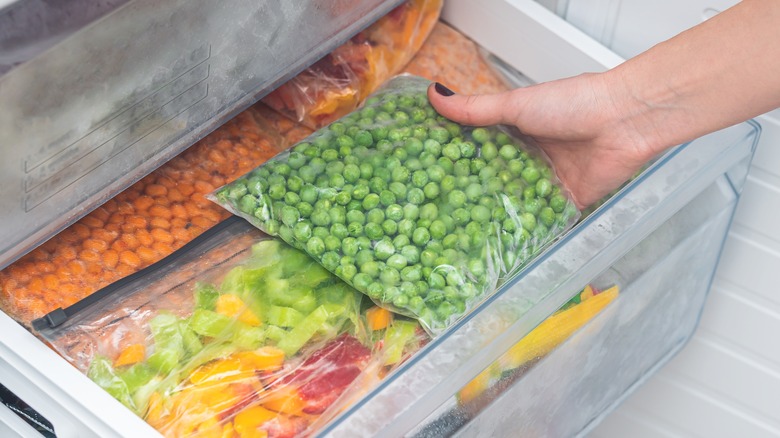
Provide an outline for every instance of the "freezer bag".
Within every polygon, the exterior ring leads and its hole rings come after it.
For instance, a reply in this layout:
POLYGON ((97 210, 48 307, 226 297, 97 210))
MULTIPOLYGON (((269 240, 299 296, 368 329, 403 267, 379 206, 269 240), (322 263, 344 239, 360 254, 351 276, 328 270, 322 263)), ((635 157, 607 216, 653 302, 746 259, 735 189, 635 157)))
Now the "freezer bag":
POLYGON ((577 220, 578 210, 541 154, 499 127, 475 128, 460 126, 439 116, 428 102, 426 91, 429 81, 420 77, 398 76, 366 102, 365 106, 314 134, 273 160, 219 189, 210 197, 271 235, 277 235, 290 244, 307 252, 324 266, 378 303, 402 314, 420 319, 429 332, 437 334, 494 291, 498 281, 524 264, 577 220))
POLYGON ((102 288, 165 257, 228 216, 226 212, 204 198, 205 194, 245 173, 278 153, 291 143, 285 143, 286 132, 295 130, 294 123, 276 123, 274 111, 258 105, 243 112, 181 154, 148 175, 4 270, 0 272, 0 307, 13 318, 27 326, 33 320, 58 307, 66 307, 102 288))
POLYGON ((293 119, 313 128, 319 128, 354 110, 370 93, 392 76, 398 73, 420 48, 438 19, 443 0, 408 0, 384 17, 284 84, 264 98, 263 102, 293 119))
POLYGON ((166 436, 292 437, 306 434, 336 413, 348 402, 366 390, 423 344, 426 335, 416 322, 373 313, 360 304, 362 295, 318 265, 310 257, 278 240, 269 238, 241 219, 232 218, 215 227, 163 261, 93 295, 81 302, 34 322, 39 334, 60 354, 100 386, 166 436))

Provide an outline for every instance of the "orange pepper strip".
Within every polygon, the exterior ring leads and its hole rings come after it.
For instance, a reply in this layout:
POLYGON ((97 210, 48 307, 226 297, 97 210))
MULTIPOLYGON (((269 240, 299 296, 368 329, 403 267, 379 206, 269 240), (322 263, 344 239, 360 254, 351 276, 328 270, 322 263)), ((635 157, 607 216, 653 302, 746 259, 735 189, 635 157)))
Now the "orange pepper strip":
POLYGON ((253 406, 245 409, 238 413, 234 419, 233 425, 234 429, 239 435, 241 438, 259 436, 255 433, 264 432, 257 429, 266 422, 276 418, 279 414, 260 406, 253 406))
POLYGON ((282 366, 285 356, 284 352, 279 348, 271 346, 265 346, 252 351, 247 351, 236 353, 232 356, 239 360, 241 368, 245 370, 251 370, 266 371, 278 369, 282 366))
POLYGON ((145 357, 145 346, 142 344, 132 344, 122 350, 114 362, 114 367, 119 367, 127 365, 131 365, 143 361, 145 357))
POLYGON ((366 311, 366 320, 368 325, 370 329, 374 331, 383 329, 389 326, 393 319, 392 313, 386 309, 376 306, 371 308, 366 311))
POLYGON ((304 402, 296 388, 288 387, 282 387, 268 392, 261 400, 264 407, 276 412, 299 416, 303 414, 304 402))

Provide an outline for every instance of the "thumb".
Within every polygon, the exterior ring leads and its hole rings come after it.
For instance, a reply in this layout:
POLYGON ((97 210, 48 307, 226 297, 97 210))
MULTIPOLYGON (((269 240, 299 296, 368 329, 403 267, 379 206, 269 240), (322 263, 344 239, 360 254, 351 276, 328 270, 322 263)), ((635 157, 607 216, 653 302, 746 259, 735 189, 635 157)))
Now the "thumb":
POLYGON ((509 92, 483 95, 458 95, 439 83, 435 83, 428 87, 428 97, 435 110, 444 117, 461 124, 476 126, 481 126, 510 123, 514 120, 507 118, 512 100, 509 92))

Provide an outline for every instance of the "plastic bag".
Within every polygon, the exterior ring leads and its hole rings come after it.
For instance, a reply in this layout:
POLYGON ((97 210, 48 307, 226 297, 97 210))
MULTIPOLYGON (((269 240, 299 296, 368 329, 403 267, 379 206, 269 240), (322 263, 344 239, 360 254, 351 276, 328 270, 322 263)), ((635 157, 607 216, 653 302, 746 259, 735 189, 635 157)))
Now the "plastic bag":
MULTIPOLYGON (((291 145, 265 119, 279 117, 269 108, 258 106, 243 112, 185 151, 105 203, 10 266, 0 272, 0 308, 24 325, 58 307, 65 307, 106 286, 163 258, 226 218, 229 214, 204 198, 205 194, 247 172, 291 145)), ((295 129, 293 122, 288 122, 290 131, 295 129)))
POLYGON ((397 74, 420 48, 438 19, 443 0, 409 0, 396 8, 387 15, 265 97, 263 102, 291 118, 315 129, 324 126, 358 107, 362 100, 393 75, 397 74))
POLYGON ((618 296, 619 291, 616 285, 602 292, 588 285, 584 290, 544 321, 460 390, 457 394, 459 404, 466 406, 471 410, 479 411, 485 405, 491 401, 532 365, 551 352, 597 315, 618 296))
POLYGON ((462 127, 437 115, 427 100, 426 89, 430 81, 412 76, 396 76, 361 109, 319 131, 273 160, 214 193, 210 197, 262 229, 309 253, 327 268, 381 305, 408 316, 418 317, 433 335, 441 331, 490 294, 503 275, 512 272, 573 224, 579 214, 544 158, 501 129, 462 127))
POLYGON ((134 275, 125 282, 97 292, 79 304, 76 312, 61 311, 69 317, 57 326, 50 317, 34 321, 39 333, 59 353, 100 386, 166 436, 254 436, 289 437, 309 434, 423 345, 425 334, 416 322, 388 317, 364 317, 373 311, 361 305, 362 295, 322 268, 307 255, 265 235, 244 221, 232 217, 158 264, 134 275))
POLYGON ((510 89, 501 76, 494 71, 492 67, 485 62, 478 46, 467 37, 443 23, 439 22, 435 26, 423 45, 408 64, 403 68, 403 72, 413 75, 420 76, 443 84, 460 94, 488 94, 501 92, 510 89))

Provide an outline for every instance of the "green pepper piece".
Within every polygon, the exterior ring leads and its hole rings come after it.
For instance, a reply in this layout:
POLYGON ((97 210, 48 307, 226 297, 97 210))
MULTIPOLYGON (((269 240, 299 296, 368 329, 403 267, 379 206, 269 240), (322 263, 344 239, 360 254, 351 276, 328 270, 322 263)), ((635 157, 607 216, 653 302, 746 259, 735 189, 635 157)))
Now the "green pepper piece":
POLYGON ((169 349, 160 349, 151 354, 147 359, 147 364, 154 370, 163 375, 171 374, 180 362, 182 356, 180 351, 169 349))
POLYGON ((103 356, 97 355, 93 359, 87 372, 89 378, 113 397, 129 408, 135 410, 135 405, 132 399, 127 385, 123 379, 117 375, 109 359, 103 356))
POLYGON ((328 320, 329 312, 324 306, 320 306, 307 316, 288 333, 285 337, 281 339, 277 345, 284 352, 287 357, 293 356, 295 354, 325 325, 328 320))
POLYGON ((410 321, 397 320, 386 330, 384 343, 385 361, 385 365, 392 365, 400 362, 403 358, 403 352, 406 344, 415 338, 417 324, 410 321))
POLYGON ((201 309, 196 309, 193 313, 189 320, 189 327, 196 333, 202 336, 216 337, 220 336, 230 326, 233 321, 230 317, 212 311, 201 309))
POLYGON ((210 310, 214 310, 216 302, 219 296, 219 292, 213 284, 197 282, 195 286, 194 295, 196 308, 200 308, 210 310))
POLYGON ((284 327, 294 327, 300 323, 304 318, 305 315, 292 307, 278 306, 269 306, 265 315, 267 323, 275 326, 284 327))

